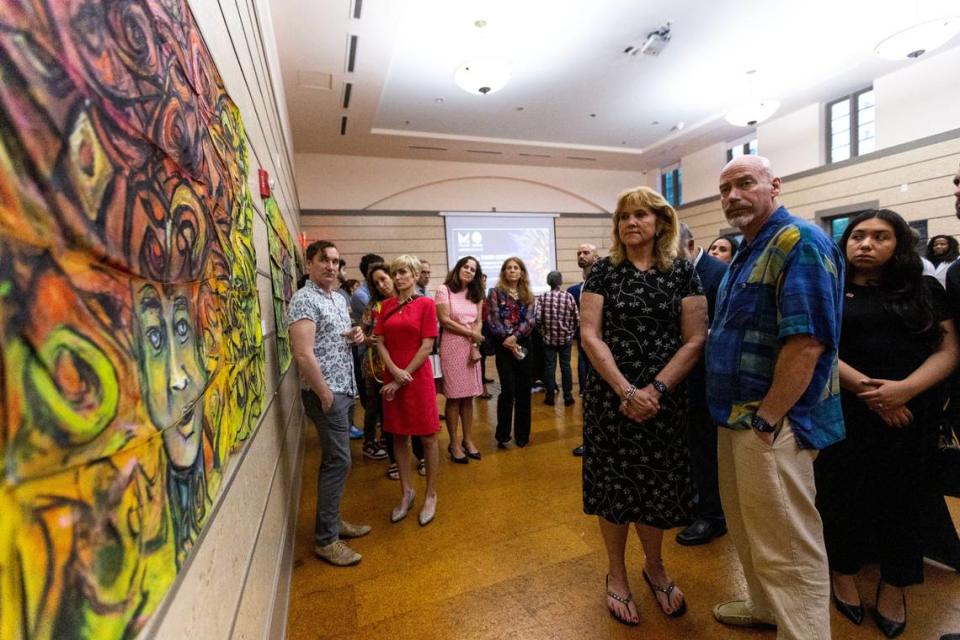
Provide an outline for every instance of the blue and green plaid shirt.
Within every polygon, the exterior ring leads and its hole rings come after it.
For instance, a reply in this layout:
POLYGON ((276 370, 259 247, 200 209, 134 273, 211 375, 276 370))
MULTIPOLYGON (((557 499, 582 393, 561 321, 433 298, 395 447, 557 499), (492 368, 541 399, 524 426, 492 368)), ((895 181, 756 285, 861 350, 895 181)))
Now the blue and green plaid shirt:
POLYGON ((843 296, 843 258, 835 244, 815 225, 790 215, 783 206, 772 214, 752 242, 742 244, 721 283, 706 353, 707 395, 710 413, 716 424, 736 429, 749 428, 753 416, 771 386, 776 362, 782 341, 794 335, 811 335, 826 347, 818 359, 809 387, 787 414, 801 447, 820 449, 844 438, 844 428, 840 400, 838 358, 843 296))

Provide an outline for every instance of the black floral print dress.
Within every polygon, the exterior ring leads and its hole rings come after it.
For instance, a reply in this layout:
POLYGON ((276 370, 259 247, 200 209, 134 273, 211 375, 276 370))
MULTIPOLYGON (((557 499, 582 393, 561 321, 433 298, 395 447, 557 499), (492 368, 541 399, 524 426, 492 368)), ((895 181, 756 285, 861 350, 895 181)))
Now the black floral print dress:
MULTIPOLYGON (((654 418, 642 423, 634 422, 619 411, 620 397, 596 371, 590 370, 584 400, 583 512, 619 524, 637 522, 665 529, 687 524, 693 511, 696 490, 692 478, 686 439, 687 401, 686 383, 679 384, 660 399, 660 410, 654 418)), ((682 345, 680 322, 681 301, 684 297, 704 295, 693 265, 682 259, 675 260, 671 272, 665 273, 655 270, 641 271, 627 260, 615 266, 609 257, 597 262, 582 290, 603 296, 602 333, 620 371, 639 389, 651 382, 682 345)))

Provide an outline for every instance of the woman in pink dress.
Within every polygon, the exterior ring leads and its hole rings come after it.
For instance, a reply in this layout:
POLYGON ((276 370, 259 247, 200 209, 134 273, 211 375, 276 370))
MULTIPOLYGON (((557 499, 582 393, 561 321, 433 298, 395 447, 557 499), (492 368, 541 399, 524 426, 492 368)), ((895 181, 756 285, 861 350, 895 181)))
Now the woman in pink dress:
POLYGON ((481 307, 484 293, 481 282, 481 271, 478 261, 470 255, 459 260, 449 274, 445 282, 436 291, 437 316, 443 331, 439 352, 443 379, 443 393, 446 398, 445 413, 449 439, 448 451, 453 462, 466 465, 471 457, 478 461, 482 456, 472 441, 473 398, 482 394, 481 370, 482 318, 481 307), (462 431, 462 439, 457 438, 458 425, 462 431))
POLYGON ((383 429, 393 435, 395 453, 400 474, 402 497, 400 505, 392 510, 391 521, 397 522, 405 518, 414 501, 415 492, 412 486, 413 460, 410 448, 410 436, 420 436, 424 447, 426 463, 426 496, 418 519, 422 527, 433 520, 436 506, 436 478, 438 465, 437 434, 440 429, 432 367, 428 358, 438 333, 436 309, 433 299, 417 294, 416 285, 421 263, 415 256, 401 255, 391 263, 390 270, 395 286, 396 296, 384 301, 374 334, 383 338, 376 345, 386 369, 382 391, 383 405, 383 429))

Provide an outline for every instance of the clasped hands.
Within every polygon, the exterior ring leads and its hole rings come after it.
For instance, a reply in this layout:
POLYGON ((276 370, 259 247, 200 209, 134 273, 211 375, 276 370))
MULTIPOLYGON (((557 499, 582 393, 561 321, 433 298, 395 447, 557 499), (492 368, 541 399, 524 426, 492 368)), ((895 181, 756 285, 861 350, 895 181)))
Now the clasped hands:
POLYGON ((912 397, 907 386, 901 381, 897 381, 882 379, 865 378, 860 380, 861 385, 870 389, 858 393, 858 397, 889 426, 901 428, 910 424, 913 420, 912 412, 905 405, 912 397))
POLYGON ((391 371, 394 380, 384 385, 381 389, 381 393, 386 401, 392 401, 397 391, 403 386, 412 381, 413 375, 404 369, 394 367, 391 371))
POLYGON ((619 406, 619 411, 632 420, 638 422, 643 422, 652 418, 658 413, 660 408, 659 399, 660 394, 655 390, 652 384, 642 388, 636 388, 631 385, 628 389, 624 391, 623 398, 619 406))

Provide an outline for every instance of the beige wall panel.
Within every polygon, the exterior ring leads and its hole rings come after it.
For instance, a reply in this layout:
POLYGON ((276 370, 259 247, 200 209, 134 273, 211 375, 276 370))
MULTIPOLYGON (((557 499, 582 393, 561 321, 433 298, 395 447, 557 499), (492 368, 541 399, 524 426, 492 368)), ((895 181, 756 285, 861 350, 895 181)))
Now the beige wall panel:
POLYGON ((268 637, 271 618, 266 614, 274 609, 273 597, 278 588, 278 580, 284 579, 280 573, 283 550, 282 544, 289 527, 295 526, 295 508, 291 512, 291 496, 296 493, 296 478, 292 477, 296 464, 297 453, 303 421, 300 413, 284 415, 282 406, 278 406, 278 424, 285 424, 283 448, 275 466, 266 508, 261 521, 257 543, 237 612, 237 616, 231 637, 240 640, 259 640, 268 637))
POLYGON ((372 228, 383 227, 387 228, 437 226, 442 230, 444 226, 443 217, 435 213, 426 213, 422 215, 385 215, 372 212, 357 212, 343 215, 303 215, 302 218, 305 232, 307 228, 330 229, 341 227, 357 227, 362 226, 372 228))
POLYGON ((422 256, 430 260, 429 255, 445 255, 445 240, 439 239, 402 240, 371 239, 353 236, 353 238, 339 239, 331 238, 335 243, 342 254, 349 255, 361 255, 372 252, 387 257, 408 253, 413 255, 422 256))
POLYGON ((295 162, 301 209, 381 209, 389 207, 418 210, 484 211, 495 205, 499 211, 584 212, 610 211, 618 193, 643 181, 642 172, 559 168, 521 165, 494 165, 478 163, 310 154, 296 154, 295 162))
POLYGON ((398 240, 417 240, 429 238, 443 241, 445 237, 445 228, 441 225, 437 225, 430 221, 426 221, 420 226, 365 225, 358 225, 338 227, 326 227, 310 225, 303 225, 304 231, 311 240, 319 238, 322 232, 326 231, 328 235, 344 236, 344 229, 351 229, 355 237, 367 239, 371 241, 377 241, 385 239, 398 240))

